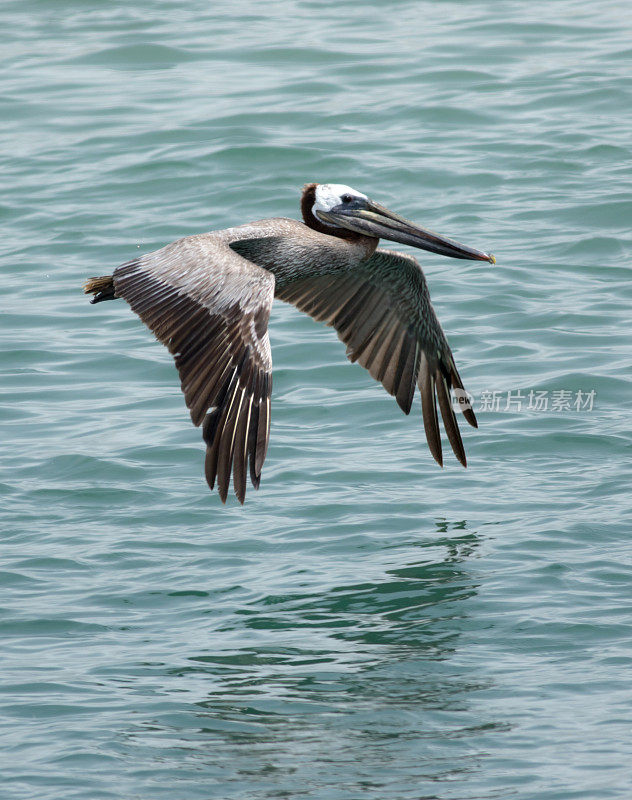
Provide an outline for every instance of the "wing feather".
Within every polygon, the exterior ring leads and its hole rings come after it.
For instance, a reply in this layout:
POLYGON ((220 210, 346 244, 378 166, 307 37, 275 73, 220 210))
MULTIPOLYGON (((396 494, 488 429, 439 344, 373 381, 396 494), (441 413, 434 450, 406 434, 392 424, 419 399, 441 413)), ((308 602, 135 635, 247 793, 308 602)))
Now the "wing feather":
POLYGON ((444 375, 438 372, 435 379, 438 402, 447 436, 453 450, 459 461, 464 467, 467 465, 465 453, 461 437, 451 401, 448 384, 444 375))
POLYGON ((439 465, 443 467, 442 447, 440 438, 436 400, 435 381, 434 374, 431 370, 425 351, 421 357, 421 362, 419 376, 419 385, 422 403, 422 414, 427 442, 433 456, 439 465))
POLYGON ((431 305, 426 281, 420 266, 414 258, 388 250, 378 249, 372 256, 350 267, 312 275, 297 274, 294 280, 277 285, 276 296, 334 328, 347 347, 348 358, 364 367, 395 399, 406 415, 410 412, 416 387, 420 389, 424 427, 430 451, 439 464, 443 463, 437 408, 438 403, 447 437, 458 460, 465 466, 465 452, 452 406, 450 389, 458 390, 459 404, 468 423, 476 427, 476 421, 445 336, 431 305))
POLYGON ((397 372, 395 380, 394 391, 398 404, 405 414, 409 414, 414 396, 416 378, 419 370, 419 366, 420 348, 413 331, 409 327, 406 332, 405 341, 397 368, 397 372))
POLYGON ((239 501, 244 503, 248 462, 253 485, 258 488, 269 436, 271 377, 272 362, 267 327, 274 294, 274 275, 230 250, 225 243, 209 234, 187 238, 120 266, 113 275, 116 294, 124 299, 174 356, 187 406, 195 425, 203 424, 203 437, 206 443, 205 475, 210 489, 217 485, 221 500, 226 501, 232 473, 234 491, 239 501))

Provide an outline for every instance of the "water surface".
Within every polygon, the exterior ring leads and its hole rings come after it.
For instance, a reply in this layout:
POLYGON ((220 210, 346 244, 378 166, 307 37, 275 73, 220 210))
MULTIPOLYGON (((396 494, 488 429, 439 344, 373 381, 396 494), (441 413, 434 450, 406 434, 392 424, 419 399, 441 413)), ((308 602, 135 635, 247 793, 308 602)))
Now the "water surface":
POLYGON ((198 799, 439 800, 628 798, 630 785, 630 286, 632 17, 622 3, 546 2, 234 3, 221 9, 199 1, 143 0, 134 4, 5 0, 3 5, 2 190, 2 450, 1 471, 2 795, 10 800, 198 799), (349 365, 335 333, 279 303, 269 329, 275 362, 272 437, 260 491, 225 506, 204 485, 200 433, 190 425, 170 358, 122 302, 91 307, 80 293, 83 280, 178 237, 269 216, 297 216, 299 187, 307 180, 346 182, 410 218, 498 256, 497 267, 422 255, 436 308, 478 412, 480 428, 463 431, 470 466, 465 472, 450 455, 441 471, 426 450, 418 400, 409 418, 361 368, 349 365))

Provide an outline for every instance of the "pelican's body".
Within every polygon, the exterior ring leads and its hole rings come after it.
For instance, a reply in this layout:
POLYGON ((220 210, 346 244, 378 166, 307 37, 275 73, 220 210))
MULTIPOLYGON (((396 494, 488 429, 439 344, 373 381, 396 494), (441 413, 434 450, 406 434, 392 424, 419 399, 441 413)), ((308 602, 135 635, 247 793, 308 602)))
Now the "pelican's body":
MULTIPOLYGON (((420 388, 426 437, 434 458, 442 463, 436 404, 438 400, 446 432, 456 456, 465 467, 465 455, 448 391, 464 389, 444 334, 431 305, 425 277, 417 261, 410 256, 377 247, 380 236, 454 257, 493 261, 493 256, 468 248, 408 223, 349 187, 335 184, 309 184, 304 188, 301 206, 304 222, 283 218, 268 219, 214 232, 187 237, 118 267, 112 277, 90 279, 85 290, 95 295, 93 302, 123 297, 175 357, 185 397, 194 425, 202 425, 207 448, 205 474, 211 490, 217 480, 221 500, 225 501, 232 471, 235 494, 244 502, 248 462, 253 485, 258 488, 269 437, 272 360, 267 328, 273 297, 290 302, 313 317, 334 327, 347 347, 347 357, 364 365, 409 414, 416 386, 420 388)), ((466 420, 476 427, 473 410, 461 399, 466 420)))

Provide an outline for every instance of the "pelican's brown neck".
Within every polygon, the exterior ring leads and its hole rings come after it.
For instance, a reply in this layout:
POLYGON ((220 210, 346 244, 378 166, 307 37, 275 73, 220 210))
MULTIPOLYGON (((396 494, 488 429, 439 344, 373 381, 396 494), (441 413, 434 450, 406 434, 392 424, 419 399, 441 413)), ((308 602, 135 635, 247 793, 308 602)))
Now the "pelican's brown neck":
POLYGON ((379 243, 379 239, 375 239, 344 228, 327 225, 319 220, 314 214, 312 210, 313 206, 316 201, 315 193, 318 183, 310 183, 304 185, 301 200, 301 213, 305 224, 312 229, 330 236, 334 236, 355 243, 363 242, 368 246, 367 249, 373 252, 379 243))

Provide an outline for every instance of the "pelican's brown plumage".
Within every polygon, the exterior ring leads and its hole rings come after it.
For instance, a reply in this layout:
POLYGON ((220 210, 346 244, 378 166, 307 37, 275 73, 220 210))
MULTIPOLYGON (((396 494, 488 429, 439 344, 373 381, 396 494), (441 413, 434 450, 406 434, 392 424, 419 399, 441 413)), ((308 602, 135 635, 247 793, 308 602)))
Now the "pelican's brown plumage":
MULTIPOLYGON (((210 489, 217 483, 222 502, 227 498, 231 472, 236 497, 244 503, 248 467, 253 485, 258 488, 269 439, 272 362, 267 328, 273 297, 291 303, 317 320, 334 327, 347 348, 348 359, 359 363, 394 396, 405 414, 410 412, 416 385, 420 389, 424 427, 432 456, 442 465, 437 400, 449 442, 458 460, 466 466, 465 452, 449 394, 464 388, 446 339, 431 304, 424 274, 414 257, 377 247, 380 237, 453 257, 494 262, 494 256, 459 244, 410 223, 347 186, 335 184, 307 184, 300 203, 304 222, 279 217, 185 238, 119 266, 112 276, 89 279, 84 292, 94 294, 92 303, 122 297, 173 354, 193 424, 201 425, 207 447, 205 473, 210 489)), ((462 395, 461 407, 467 421, 476 428, 476 418, 462 395)))

